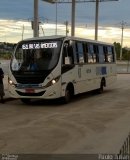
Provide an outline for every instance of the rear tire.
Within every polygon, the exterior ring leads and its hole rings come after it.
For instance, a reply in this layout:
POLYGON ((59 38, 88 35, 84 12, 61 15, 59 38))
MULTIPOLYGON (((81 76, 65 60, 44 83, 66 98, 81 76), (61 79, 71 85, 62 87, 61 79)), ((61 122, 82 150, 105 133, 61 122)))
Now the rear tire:
POLYGON ((104 92, 105 81, 103 80, 102 79, 100 86, 99 90, 98 88, 98 93, 101 94, 104 92))
POLYGON ((104 86, 102 82, 99 89, 98 88, 98 93, 101 94, 102 94, 104 90, 104 86))

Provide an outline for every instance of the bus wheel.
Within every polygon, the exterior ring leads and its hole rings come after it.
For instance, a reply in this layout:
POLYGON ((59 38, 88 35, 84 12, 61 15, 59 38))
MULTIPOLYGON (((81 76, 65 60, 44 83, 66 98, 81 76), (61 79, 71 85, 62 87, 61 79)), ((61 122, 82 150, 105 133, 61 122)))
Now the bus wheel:
POLYGON ((30 103, 30 99, 22 98, 21 101, 26 104, 29 104, 30 103))
POLYGON ((99 87, 98 91, 99 94, 103 93, 104 89, 104 85, 103 81, 101 81, 100 88, 99 87))
POLYGON ((69 87, 67 87, 65 91, 64 102, 65 103, 69 103, 70 102, 72 98, 74 93, 73 88, 72 89, 69 87))

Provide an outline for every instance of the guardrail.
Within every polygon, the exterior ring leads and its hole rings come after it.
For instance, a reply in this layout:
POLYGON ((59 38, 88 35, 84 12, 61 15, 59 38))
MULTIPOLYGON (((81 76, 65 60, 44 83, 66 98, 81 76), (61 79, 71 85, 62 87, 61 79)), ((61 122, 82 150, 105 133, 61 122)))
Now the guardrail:
MULTIPOLYGON (((122 155, 128 157, 124 160, 130 160, 130 132, 129 134, 125 141, 124 142, 124 143, 121 148, 119 152, 119 155, 122 155)), ((124 158, 125 158, 125 157, 124 156, 124 158)))
POLYGON ((130 62, 128 61, 117 61, 117 73, 130 73, 130 62))

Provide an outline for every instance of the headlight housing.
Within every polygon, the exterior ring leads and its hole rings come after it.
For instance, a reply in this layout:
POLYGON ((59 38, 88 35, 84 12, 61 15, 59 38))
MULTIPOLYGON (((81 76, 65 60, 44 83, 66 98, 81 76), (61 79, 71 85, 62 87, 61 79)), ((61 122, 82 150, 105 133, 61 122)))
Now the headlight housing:
POLYGON ((50 86, 53 85, 59 81, 60 77, 61 76, 59 76, 55 78, 50 81, 44 86, 45 88, 50 86))
POLYGON ((9 77, 8 79, 8 84, 12 86, 15 86, 15 84, 9 77))

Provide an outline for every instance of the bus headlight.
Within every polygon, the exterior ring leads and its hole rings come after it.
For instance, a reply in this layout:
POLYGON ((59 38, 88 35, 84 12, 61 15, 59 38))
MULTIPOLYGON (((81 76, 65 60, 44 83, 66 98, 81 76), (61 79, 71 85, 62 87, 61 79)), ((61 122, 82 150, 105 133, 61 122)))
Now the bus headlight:
POLYGON ((13 81, 11 80, 9 80, 9 84, 12 85, 13 83, 13 81))
POLYGON ((8 78, 8 82, 11 86, 15 86, 15 84, 12 80, 8 78))
POLYGON ((56 80, 54 78, 52 81, 52 84, 55 84, 56 82, 56 80))
POLYGON ((55 84, 56 83, 57 83, 60 78, 60 76, 56 77, 55 79, 53 79, 47 83, 44 87, 48 87, 55 84))

